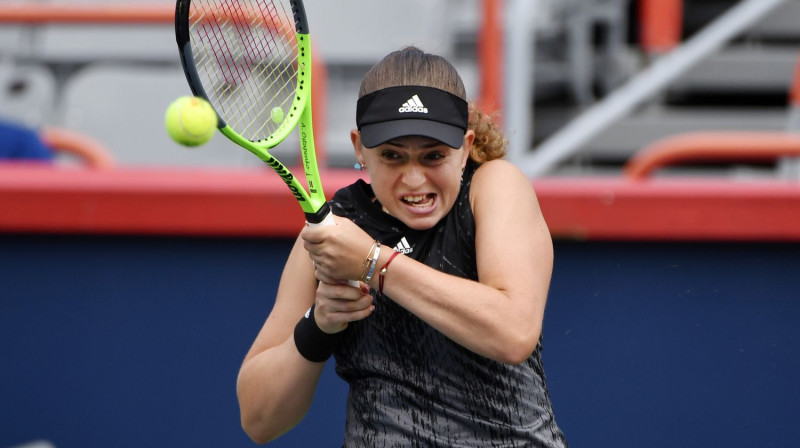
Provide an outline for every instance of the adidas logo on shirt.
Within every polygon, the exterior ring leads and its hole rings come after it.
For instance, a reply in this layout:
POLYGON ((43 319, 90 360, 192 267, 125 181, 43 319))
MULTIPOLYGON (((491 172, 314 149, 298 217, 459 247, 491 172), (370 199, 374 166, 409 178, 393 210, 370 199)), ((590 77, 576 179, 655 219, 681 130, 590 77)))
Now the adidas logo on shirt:
POLYGON ((406 102, 397 110, 401 113, 411 112, 422 113, 428 114, 428 109, 424 106, 419 97, 416 94, 406 102))
POLYGON ((394 248, 395 251, 398 252, 405 254, 409 254, 413 252, 413 249, 408 242, 406 238, 407 237, 402 237, 401 239, 394 248))

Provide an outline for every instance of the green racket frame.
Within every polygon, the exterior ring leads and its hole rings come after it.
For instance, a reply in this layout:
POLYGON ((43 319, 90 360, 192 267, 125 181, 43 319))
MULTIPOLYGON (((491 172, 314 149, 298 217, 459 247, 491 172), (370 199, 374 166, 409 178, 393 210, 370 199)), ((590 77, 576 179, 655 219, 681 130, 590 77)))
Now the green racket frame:
MULTIPOLYGON (((297 58, 298 70, 294 98, 285 119, 278 128, 264 140, 254 142, 240 135, 227 124, 219 115, 217 127, 228 139, 251 152, 272 168, 286 184, 298 202, 310 223, 321 223, 329 213, 326 197, 323 190, 316 155, 313 127, 311 101, 312 57, 311 44, 304 8, 301 1, 291 0, 295 23, 298 54, 297 58), (284 164, 270 153, 270 149, 276 146, 292 133, 297 126, 301 152, 301 162, 306 178, 305 187, 298 179, 284 164)), ((189 20, 190 0, 177 0, 176 5, 176 37, 185 74, 193 95, 209 100, 208 96, 205 92, 194 64, 190 39, 189 20)))

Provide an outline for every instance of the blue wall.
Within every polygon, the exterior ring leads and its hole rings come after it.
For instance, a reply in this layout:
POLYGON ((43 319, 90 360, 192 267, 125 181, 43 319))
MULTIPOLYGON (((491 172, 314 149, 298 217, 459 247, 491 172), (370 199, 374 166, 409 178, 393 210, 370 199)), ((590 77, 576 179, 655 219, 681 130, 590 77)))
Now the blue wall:
MULTIPOLYGON (((0 448, 38 439, 47 439, 60 448, 99 447, 254 447, 240 427, 235 391, 238 367, 270 309, 282 266, 292 244, 286 241, 215 239, 64 237, 0 237, 0 360, 0 448)), ((345 385, 328 369, 325 382, 335 385, 317 394, 315 408, 302 426, 275 446, 341 446, 345 385), (325 434, 340 445, 317 443, 325 434)))
POLYGON ((545 364, 557 418, 574 447, 796 447, 800 432, 800 244, 585 243, 559 243, 556 248, 556 264, 545 324, 545 364))
MULTIPOLYGON (((0 448, 44 438, 60 448, 170 446, 253 447, 239 426, 234 384, 239 364, 270 308, 282 264, 292 242, 282 240, 3 235, 0 244, 0 448)), ((796 379, 800 378, 800 244, 591 243, 557 242, 555 269, 545 323, 545 364, 557 418, 573 446, 601 447, 788 446, 799 440, 800 392, 796 379)), ((271 447, 341 446, 345 388, 328 366, 309 417, 271 447)))

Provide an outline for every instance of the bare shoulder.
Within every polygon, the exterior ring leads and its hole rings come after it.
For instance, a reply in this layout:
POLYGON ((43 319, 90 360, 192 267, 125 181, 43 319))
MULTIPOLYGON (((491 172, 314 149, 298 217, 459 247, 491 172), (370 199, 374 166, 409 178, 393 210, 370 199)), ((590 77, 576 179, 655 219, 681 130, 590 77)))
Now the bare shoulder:
POLYGON ((484 163, 475 173, 470 194, 476 232, 475 236, 480 281, 506 291, 516 291, 522 297, 532 298, 531 291, 545 291, 539 297, 544 297, 552 268, 552 240, 533 188, 533 183, 516 165, 504 160, 498 160, 484 163))
POLYGON ((487 195, 494 197, 498 194, 502 194, 507 198, 517 198, 534 195, 532 183, 518 167, 507 160, 499 159, 483 163, 476 171, 473 177, 472 184, 473 187, 470 192, 472 204, 482 196, 487 195))
POLYGON ((475 178, 500 176, 501 177, 511 176, 525 178, 524 173, 515 165, 509 161, 504 159, 497 159, 491 161, 485 162, 478 167, 475 174, 475 178))

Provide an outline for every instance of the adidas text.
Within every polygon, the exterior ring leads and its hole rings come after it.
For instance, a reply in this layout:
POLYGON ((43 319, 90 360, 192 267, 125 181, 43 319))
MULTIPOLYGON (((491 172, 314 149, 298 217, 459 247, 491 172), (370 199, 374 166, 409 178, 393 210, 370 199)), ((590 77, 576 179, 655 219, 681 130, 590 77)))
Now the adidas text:
POLYGON ((424 107, 416 106, 401 106, 398 111, 401 113, 409 112, 428 113, 428 109, 424 107))
POLYGON ((423 104, 418 96, 419 95, 415 95, 404 103, 398 110, 401 113, 413 112, 420 113, 428 113, 428 110, 423 104))

